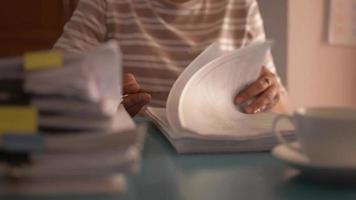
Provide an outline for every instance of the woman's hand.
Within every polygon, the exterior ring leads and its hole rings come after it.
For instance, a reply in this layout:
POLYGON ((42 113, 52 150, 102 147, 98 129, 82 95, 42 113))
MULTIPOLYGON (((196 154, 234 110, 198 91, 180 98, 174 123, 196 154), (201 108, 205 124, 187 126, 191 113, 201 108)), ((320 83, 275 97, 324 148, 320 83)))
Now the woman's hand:
POLYGON ((133 116, 137 114, 145 105, 149 103, 151 99, 151 95, 145 92, 142 92, 142 90, 140 86, 137 82, 135 78, 132 74, 124 74, 123 81, 123 87, 124 95, 123 102, 122 102, 125 108, 131 116, 133 116))
POLYGON ((237 95, 235 99, 235 104, 240 105, 252 100, 252 102, 245 108, 245 112, 249 114, 253 114, 265 111, 271 109, 279 102, 280 98, 280 92, 282 88, 275 74, 270 71, 264 66, 259 77, 256 81, 250 85, 244 90, 237 95))

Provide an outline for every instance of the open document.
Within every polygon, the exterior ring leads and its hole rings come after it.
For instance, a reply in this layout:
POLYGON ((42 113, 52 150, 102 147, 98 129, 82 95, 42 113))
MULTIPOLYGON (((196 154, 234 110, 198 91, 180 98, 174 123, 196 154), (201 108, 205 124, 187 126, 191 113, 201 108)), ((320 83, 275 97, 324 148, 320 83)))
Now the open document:
MULTIPOLYGON (((233 102, 235 96, 247 86, 257 79, 260 73, 265 57, 271 46, 271 42, 256 42, 247 47, 230 52, 226 52, 220 48, 219 43, 214 43, 193 61, 180 76, 175 83, 169 95, 166 108, 148 108, 147 113, 169 139, 178 152, 183 153, 220 152, 233 152, 269 150, 276 142, 271 132, 273 119, 277 114, 270 112, 253 115, 243 113, 233 102)), ((284 124, 283 129, 288 130, 292 129, 291 124, 284 124)))

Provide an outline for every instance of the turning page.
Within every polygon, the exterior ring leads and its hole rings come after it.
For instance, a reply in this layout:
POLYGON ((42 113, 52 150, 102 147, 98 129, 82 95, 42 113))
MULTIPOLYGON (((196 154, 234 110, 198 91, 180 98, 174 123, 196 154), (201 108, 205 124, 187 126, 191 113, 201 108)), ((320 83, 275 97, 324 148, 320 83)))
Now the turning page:
POLYGON ((196 59, 183 73, 175 83, 168 98, 167 107, 167 116, 169 124, 176 131, 187 130, 196 134, 214 136, 227 136, 247 138, 256 137, 260 136, 262 132, 270 131, 274 113, 268 113, 252 115, 242 113, 234 103, 234 97, 247 86, 257 79, 260 73, 266 54, 271 46, 271 42, 256 42, 250 46, 227 53, 221 50, 217 42, 213 44, 196 59))
POLYGON ((167 101, 166 110, 166 114, 169 124, 174 131, 181 131, 181 125, 180 120, 178 115, 179 111, 179 106, 182 94, 187 84, 190 80, 194 74, 207 64, 227 52, 225 52, 219 47, 219 43, 216 42, 211 45, 196 58, 182 73, 175 82, 169 94, 167 101))

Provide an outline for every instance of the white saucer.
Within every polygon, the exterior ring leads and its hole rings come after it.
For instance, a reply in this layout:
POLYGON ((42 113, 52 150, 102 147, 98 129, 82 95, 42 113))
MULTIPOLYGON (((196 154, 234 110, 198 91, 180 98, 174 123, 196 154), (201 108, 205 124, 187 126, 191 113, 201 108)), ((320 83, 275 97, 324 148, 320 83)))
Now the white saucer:
MULTIPOLYGON (((314 164, 304 155, 298 152, 294 151, 282 144, 280 144, 273 149, 272 154, 277 158, 283 161, 288 165, 294 168, 299 169, 302 173, 315 176, 327 177, 340 178, 346 178, 350 179, 351 178, 356 179, 356 167, 338 167, 327 165, 314 164)), ((299 145, 296 141, 291 145, 299 145)))

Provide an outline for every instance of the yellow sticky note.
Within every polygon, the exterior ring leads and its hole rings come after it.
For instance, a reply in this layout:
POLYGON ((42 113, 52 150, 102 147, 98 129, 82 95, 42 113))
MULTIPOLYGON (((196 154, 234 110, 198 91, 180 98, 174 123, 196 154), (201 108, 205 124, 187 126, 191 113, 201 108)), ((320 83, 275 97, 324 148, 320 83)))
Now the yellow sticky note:
POLYGON ((46 51, 38 52, 26 53, 24 57, 24 64, 25 70, 31 71, 33 70, 37 70, 50 68, 62 66, 63 64, 63 56, 61 52, 57 50, 53 51, 46 51))
POLYGON ((0 106, 0 135, 6 133, 11 133, 30 134, 34 134, 38 133, 38 113, 36 108, 29 106, 0 106))

